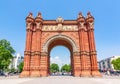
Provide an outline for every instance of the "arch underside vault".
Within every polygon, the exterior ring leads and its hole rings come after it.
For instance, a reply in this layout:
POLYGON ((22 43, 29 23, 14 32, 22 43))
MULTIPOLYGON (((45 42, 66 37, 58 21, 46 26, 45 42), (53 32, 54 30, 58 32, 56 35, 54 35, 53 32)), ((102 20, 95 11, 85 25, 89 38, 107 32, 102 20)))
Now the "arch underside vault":
POLYGON ((82 15, 82 13, 79 14, 77 20, 62 20, 64 19, 60 17, 56 20, 43 20, 40 12, 36 18, 33 18, 32 14, 30 13, 26 20, 26 43, 24 55, 24 67, 22 72, 20 75, 20 77, 32 77, 49 76, 49 67, 50 59, 49 61, 50 55, 49 57, 50 50, 54 47, 58 45, 62 45, 66 47, 70 50, 71 56, 72 75, 75 76, 101 76, 98 70, 97 60, 97 56, 96 52, 94 34, 94 19, 89 12, 86 18, 82 15))

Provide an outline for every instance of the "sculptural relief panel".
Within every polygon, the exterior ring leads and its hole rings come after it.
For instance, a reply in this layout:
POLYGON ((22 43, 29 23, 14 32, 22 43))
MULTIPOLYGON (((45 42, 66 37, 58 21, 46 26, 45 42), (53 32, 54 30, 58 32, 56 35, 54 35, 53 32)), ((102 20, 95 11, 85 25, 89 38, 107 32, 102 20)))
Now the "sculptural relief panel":
POLYGON ((78 26, 76 25, 62 25, 58 24, 60 25, 43 25, 42 30, 43 31, 57 31, 61 30, 66 31, 78 31, 78 26))

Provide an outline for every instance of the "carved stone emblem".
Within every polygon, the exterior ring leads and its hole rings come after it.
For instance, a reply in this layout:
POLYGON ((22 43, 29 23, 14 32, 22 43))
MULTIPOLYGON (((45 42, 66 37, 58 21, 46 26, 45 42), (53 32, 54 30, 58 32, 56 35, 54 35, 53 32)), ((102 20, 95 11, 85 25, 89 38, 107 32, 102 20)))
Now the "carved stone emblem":
POLYGON ((62 17, 58 17, 56 21, 58 22, 56 23, 63 23, 64 19, 62 17))
POLYGON ((78 31, 78 26, 76 25, 65 25, 59 24, 55 26, 53 25, 44 25, 42 29, 42 31, 57 31, 61 30, 66 31, 78 31))
POLYGON ((94 22, 89 22, 90 29, 91 28, 95 27, 94 26, 94 22))

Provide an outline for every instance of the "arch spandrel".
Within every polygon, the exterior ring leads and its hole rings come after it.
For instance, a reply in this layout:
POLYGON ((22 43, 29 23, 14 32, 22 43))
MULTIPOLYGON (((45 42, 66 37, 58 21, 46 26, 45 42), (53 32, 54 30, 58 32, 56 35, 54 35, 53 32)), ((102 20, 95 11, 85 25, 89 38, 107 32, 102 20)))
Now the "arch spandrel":
POLYGON ((64 35, 56 35, 54 36, 53 36, 47 39, 45 43, 43 44, 42 48, 42 52, 48 52, 48 48, 51 43, 58 39, 59 39, 63 40, 67 42, 72 46, 73 50, 73 52, 78 52, 78 47, 75 41, 73 40, 71 40, 73 39, 69 37, 64 35))

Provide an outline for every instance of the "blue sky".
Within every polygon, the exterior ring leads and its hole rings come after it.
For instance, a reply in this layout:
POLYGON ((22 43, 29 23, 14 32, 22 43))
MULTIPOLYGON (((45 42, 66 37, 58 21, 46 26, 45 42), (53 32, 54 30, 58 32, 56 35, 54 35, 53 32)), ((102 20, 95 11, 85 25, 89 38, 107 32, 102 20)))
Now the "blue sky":
POLYGON ((81 11, 85 17, 87 13, 89 10, 94 17, 95 19, 95 35, 96 47, 98 55, 97 56, 99 60, 102 59, 115 55, 120 55, 120 20, 120 0, 77 0, 2 0, 0 3, 0 39, 6 39, 11 42, 12 46, 13 46, 17 53, 21 53, 23 56, 24 51, 26 34, 26 28, 25 19, 27 15, 31 12, 33 13, 34 17, 36 16, 38 12, 41 12, 43 17, 43 19, 55 19, 59 16, 63 17, 65 19, 76 19, 78 14, 81 11))

